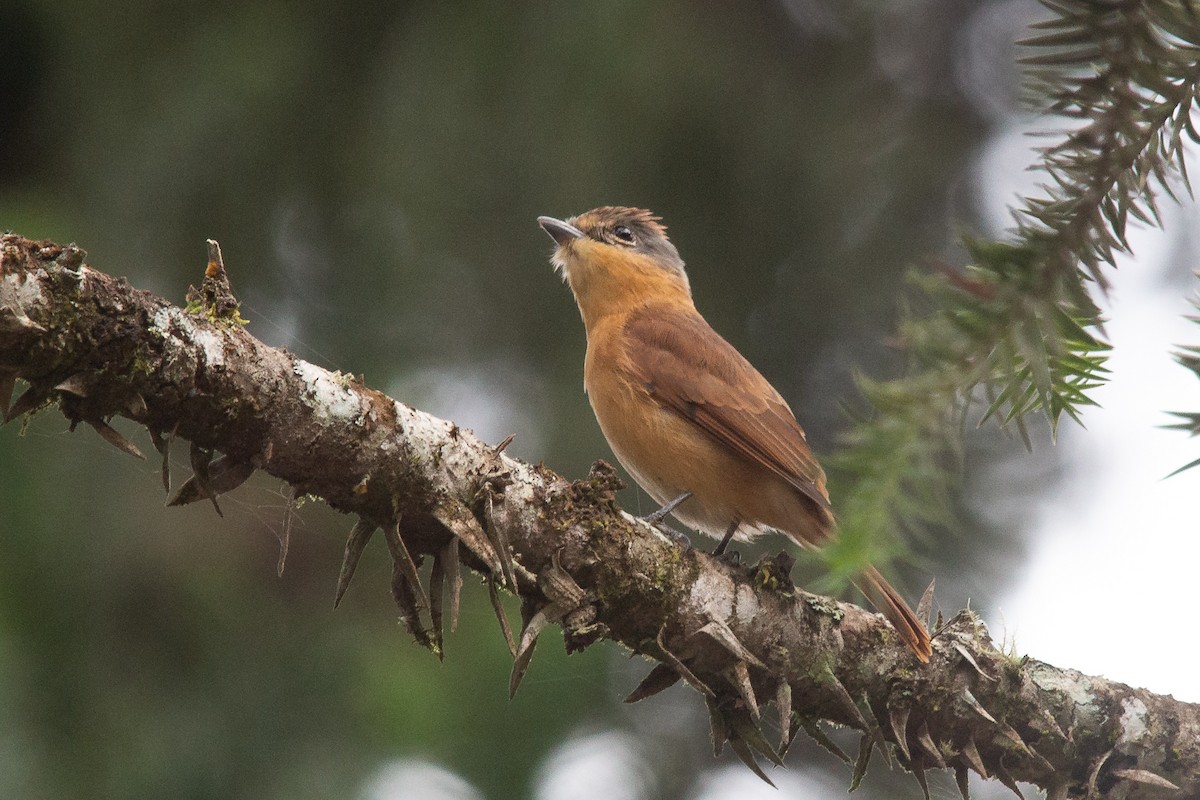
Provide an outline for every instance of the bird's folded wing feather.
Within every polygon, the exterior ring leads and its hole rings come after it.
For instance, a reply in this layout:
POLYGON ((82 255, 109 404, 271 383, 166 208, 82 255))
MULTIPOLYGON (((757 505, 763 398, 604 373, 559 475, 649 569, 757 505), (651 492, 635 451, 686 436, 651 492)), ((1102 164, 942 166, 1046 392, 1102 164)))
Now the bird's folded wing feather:
POLYGON ((823 472, 805 441, 804 432, 785 401, 770 384, 736 349, 716 333, 696 311, 657 313, 652 306, 632 315, 625 325, 630 369, 657 402, 691 421, 720 442, 778 475, 824 510, 829 509, 823 472))

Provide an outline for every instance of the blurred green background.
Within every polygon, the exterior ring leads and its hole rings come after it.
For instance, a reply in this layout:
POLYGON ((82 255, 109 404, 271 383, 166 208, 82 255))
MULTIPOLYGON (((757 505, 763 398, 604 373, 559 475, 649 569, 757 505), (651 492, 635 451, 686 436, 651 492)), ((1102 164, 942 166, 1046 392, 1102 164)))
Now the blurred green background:
MULTIPOLYGON (((1000 4, 914 1, 880 8, 805 0, 733 4, 710 2, 347 3, 3 2, 0 12, 0 228, 83 246, 93 266, 179 302, 204 269, 206 237, 219 239, 252 334, 323 366, 355 373, 401 400, 454 420, 493 441, 515 432, 511 453, 577 478, 608 452, 581 389, 584 336, 572 298, 548 265, 549 242, 533 221, 538 214, 567 216, 601 204, 643 205, 662 215, 689 268, 699 309, 783 391, 820 451, 834 448, 856 367, 878 375, 896 367, 887 343, 907 265, 957 257, 952 237, 974 219, 970 165, 997 114, 1012 105, 1010 28, 989 37, 981 20, 1000 4)), ((274 575, 285 490, 260 476, 223 500, 224 520, 204 505, 164 510, 155 464, 134 462, 51 412, 0 431, 0 796, 8 798, 721 797, 700 699, 681 690, 628 709, 619 702, 647 669, 606 644, 567 659, 554 632, 545 637, 516 701, 506 700, 509 658, 480 585, 468 580, 463 621, 442 664, 410 642, 394 620, 384 551, 371 547, 340 611, 330 606, 348 520, 313 503, 300 508, 285 577, 274 575), (570 794, 571 765, 613 751, 597 763, 605 794, 570 794)), ((948 575, 945 604, 985 603, 1021 544, 982 532, 920 544, 905 592, 918 595, 928 574, 948 575)), ((799 745, 791 770, 840 795, 849 773, 830 757, 799 745)), ((882 796, 920 796, 911 778, 892 790, 880 765, 868 776, 882 796)), ((630 489, 625 507, 647 513, 650 501, 630 489)), ((182 446, 175 455, 176 483, 188 473, 182 446)), ((148 451, 143 432, 122 428, 148 451)))

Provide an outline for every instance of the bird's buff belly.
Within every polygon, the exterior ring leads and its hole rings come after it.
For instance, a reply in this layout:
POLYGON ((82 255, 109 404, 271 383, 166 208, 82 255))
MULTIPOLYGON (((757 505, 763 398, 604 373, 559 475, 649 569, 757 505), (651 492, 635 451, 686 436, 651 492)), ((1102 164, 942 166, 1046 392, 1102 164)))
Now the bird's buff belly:
POLYGON ((656 503, 663 506, 687 490, 694 494, 672 513, 682 524, 719 539, 735 518, 743 523, 734 538, 745 541, 761 532, 757 519, 751 519, 740 506, 737 498, 747 496, 744 473, 749 465, 728 463, 732 456, 704 437, 697 437, 691 422, 656 405, 643 407, 645 414, 618 413, 593 399, 594 410, 603 432, 619 462, 656 503))

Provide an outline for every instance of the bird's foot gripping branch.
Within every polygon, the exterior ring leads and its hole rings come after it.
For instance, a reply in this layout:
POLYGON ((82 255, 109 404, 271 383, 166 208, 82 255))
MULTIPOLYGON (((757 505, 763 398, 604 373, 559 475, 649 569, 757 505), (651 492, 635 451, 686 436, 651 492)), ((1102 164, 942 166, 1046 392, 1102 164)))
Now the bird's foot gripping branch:
POLYGON ((445 619, 455 623, 461 566, 484 574, 495 597, 502 588, 521 597, 523 628, 510 638, 515 656, 512 691, 527 668, 539 633, 557 623, 570 650, 608 638, 656 663, 629 700, 644 699, 682 678, 705 697, 718 749, 726 742, 750 766, 781 763, 794 736, 802 731, 853 763, 857 779, 874 749, 925 781, 927 769, 952 769, 964 794, 968 770, 1015 787, 1024 780, 1044 788, 1054 797, 1200 797, 1200 707, 998 651, 971 612, 958 613, 936 635, 929 665, 920 665, 884 619, 855 606, 793 590, 770 569, 733 566, 677 544, 616 508, 612 470, 599 465, 586 480, 570 482, 543 468, 516 461, 452 423, 403 405, 343 374, 330 372, 259 342, 236 320, 187 311, 86 265, 80 249, 8 235, 0 238, 0 405, 7 421, 54 404, 73 423, 86 423, 126 453, 140 450, 109 423, 118 415, 144 427, 161 451, 185 441, 191 452, 191 486, 180 499, 213 501, 259 469, 288 482, 293 495, 313 494, 355 518, 337 591, 343 592, 373 531, 381 529, 395 566, 391 585, 405 623, 420 642, 441 654, 445 619), (830 723, 862 734, 857 758, 848 758, 825 729, 830 723))

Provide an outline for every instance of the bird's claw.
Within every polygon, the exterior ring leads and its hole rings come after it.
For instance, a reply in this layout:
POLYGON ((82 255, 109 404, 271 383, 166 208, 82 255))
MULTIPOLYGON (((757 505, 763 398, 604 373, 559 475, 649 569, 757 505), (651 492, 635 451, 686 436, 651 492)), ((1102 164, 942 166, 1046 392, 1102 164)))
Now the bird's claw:
POLYGON ((648 515, 641 519, 662 533, 685 550, 689 550, 693 547, 690 538, 685 534, 671 527, 660 519, 653 519, 654 515, 648 515))
POLYGON ((725 564, 736 567, 742 565, 741 557, 739 552, 735 550, 725 550, 722 552, 714 551, 711 555, 718 560, 725 564))

